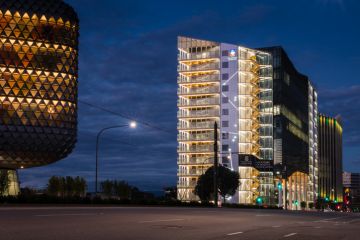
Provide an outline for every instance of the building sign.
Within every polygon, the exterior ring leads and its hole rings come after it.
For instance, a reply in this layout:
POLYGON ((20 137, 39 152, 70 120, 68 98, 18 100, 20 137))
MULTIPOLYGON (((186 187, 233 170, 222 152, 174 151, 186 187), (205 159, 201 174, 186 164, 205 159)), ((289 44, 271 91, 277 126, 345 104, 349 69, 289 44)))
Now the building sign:
POLYGON ((272 171, 273 169, 273 165, 272 161, 266 160, 262 160, 252 155, 244 155, 240 154, 239 157, 239 167, 253 167, 260 171, 272 171))
POLYGON ((237 60, 237 54, 236 49, 233 49, 229 50, 228 56, 228 60, 231 61, 237 60))

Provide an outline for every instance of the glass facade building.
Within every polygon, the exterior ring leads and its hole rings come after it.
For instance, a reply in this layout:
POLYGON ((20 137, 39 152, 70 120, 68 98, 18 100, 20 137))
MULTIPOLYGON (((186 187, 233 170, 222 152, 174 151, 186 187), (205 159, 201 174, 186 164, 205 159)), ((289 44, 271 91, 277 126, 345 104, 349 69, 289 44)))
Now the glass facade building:
POLYGON ((11 170, 39 166, 57 161, 67 156, 73 149, 76 141, 77 127, 77 96, 79 23, 77 15, 73 9, 61 0, 7 0, 0 2, 0 118, 0 168, 11 170))
POLYGON ((319 197, 323 199, 327 198, 331 201, 343 202, 343 187, 342 146, 342 127, 340 118, 334 118, 326 116, 321 114, 319 118, 319 197))

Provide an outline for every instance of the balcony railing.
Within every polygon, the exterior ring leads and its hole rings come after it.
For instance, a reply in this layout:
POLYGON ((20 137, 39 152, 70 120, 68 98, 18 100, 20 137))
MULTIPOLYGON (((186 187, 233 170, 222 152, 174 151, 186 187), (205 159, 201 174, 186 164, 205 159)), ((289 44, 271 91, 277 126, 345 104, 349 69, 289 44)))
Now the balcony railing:
POLYGON ((178 89, 178 93, 179 95, 196 94, 203 94, 214 93, 218 93, 220 92, 220 88, 218 87, 201 87, 197 88, 180 88, 178 89))
POLYGON ((177 186, 179 188, 195 188, 195 187, 197 183, 198 182, 191 182, 187 183, 178 183, 177 186))
POLYGON ((214 117, 219 116, 219 111, 217 110, 202 110, 198 111, 182 111, 178 112, 178 116, 179 118, 184 117, 182 118, 191 117, 214 117))
POLYGON ((213 134, 191 134, 186 136, 178 135, 178 141, 213 141, 214 139, 214 138, 213 134))
POLYGON ((204 99, 190 99, 182 101, 178 100, 178 106, 192 106, 215 105, 219 105, 220 103, 220 102, 219 98, 206 98, 204 99))
POLYGON ((199 71, 212 70, 218 69, 220 68, 220 64, 218 63, 207 63, 209 64, 194 65, 192 66, 178 65, 178 71, 181 72, 199 71))
POLYGON ((187 159, 178 159, 178 162, 176 162, 180 165, 210 165, 214 163, 214 158, 191 158, 187 159))
POLYGON ((178 129, 213 129, 214 127, 214 122, 193 122, 195 123, 182 124, 178 123, 178 129))
POLYGON ((204 169, 191 170, 187 171, 178 171, 178 176, 199 176, 205 173, 206 171, 205 167, 204 169))
POLYGON ((204 146, 199 146, 193 147, 189 147, 185 149, 181 149, 181 147, 178 151, 180 152, 187 153, 195 152, 193 153, 200 152, 213 152, 214 150, 212 145, 208 145, 204 146))
POLYGON ((207 75, 196 76, 186 77, 186 78, 178 76, 178 83, 194 83, 205 82, 220 81, 220 75, 218 74, 205 74, 207 75))
POLYGON ((210 51, 206 52, 198 53, 178 54, 178 60, 186 60, 199 59, 212 58, 216 58, 220 57, 220 52, 218 51, 210 51))

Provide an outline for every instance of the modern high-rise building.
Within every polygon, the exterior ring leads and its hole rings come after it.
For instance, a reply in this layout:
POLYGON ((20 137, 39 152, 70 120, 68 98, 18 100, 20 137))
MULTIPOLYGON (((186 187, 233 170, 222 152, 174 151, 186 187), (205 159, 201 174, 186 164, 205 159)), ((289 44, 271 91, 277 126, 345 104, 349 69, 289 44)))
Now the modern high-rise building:
POLYGON ((0 151, 0 165, 1 173, 9 176, 10 184, 6 194, 16 195, 19 191, 19 186, 17 182, 16 169, 45 165, 59 160, 67 156, 73 149, 76 141, 77 129, 77 95, 79 22, 76 12, 67 4, 60 0, 7 0, 0 2, 0 151))
POLYGON ((319 119, 319 197, 323 199, 329 198, 330 202, 331 201, 343 202, 343 186, 342 147, 342 126, 340 117, 334 118, 330 117, 320 114, 319 119))
POLYGON ((256 199, 261 198, 263 203, 284 206, 289 209, 299 209, 302 201, 308 205, 315 202, 317 192, 318 156, 318 143, 317 94, 308 78, 297 71, 282 48, 278 47, 251 49, 231 44, 213 42, 183 37, 178 37, 178 105, 179 109, 178 116, 179 141, 178 156, 178 199, 185 201, 198 200, 193 191, 198 178, 209 167, 213 165, 214 121, 219 123, 218 156, 221 164, 240 173, 240 184, 238 192, 228 201, 243 204, 256 204, 256 199))
POLYGON ((318 117, 317 94, 308 77, 298 72, 282 47, 268 47, 259 49, 269 53, 273 56, 273 73, 274 83, 273 87, 274 117, 274 171, 276 181, 282 184, 282 192, 278 193, 283 199, 279 201, 279 205, 283 205, 287 209, 299 209, 301 202, 305 202, 308 207, 310 203, 315 203, 317 195, 318 153, 318 117))
POLYGON ((360 173, 356 173, 344 172, 343 175, 343 183, 345 196, 344 197, 344 203, 354 208, 355 207, 360 207, 360 173))
POLYGON ((185 201, 199 200, 193 191, 199 176, 205 172, 207 168, 213 165, 214 155, 214 123, 217 122, 219 126, 218 139, 219 150, 218 155, 221 164, 240 173, 240 184, 239 191, 229 201, 234 203, 253 204, 257 197, 262 197, 266 203, 270 203, 272 194, 274 190, 272 166, 273 154, 273 102, 272 59, 271 54, 231 44, 213 42, 183 37, 178 37, 178 86, 178 128, 179 132, 178 139, 178 199, 185 201))

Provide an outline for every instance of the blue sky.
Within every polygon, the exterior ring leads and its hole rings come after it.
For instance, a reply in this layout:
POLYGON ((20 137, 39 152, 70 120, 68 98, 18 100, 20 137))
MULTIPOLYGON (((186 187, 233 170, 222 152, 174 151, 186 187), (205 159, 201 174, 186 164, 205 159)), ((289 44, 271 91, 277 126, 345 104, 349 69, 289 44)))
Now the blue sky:
MULTIPOLYGON (((120 129, 106 133, 101 140, 100 157, 100 179, 124 179, 146 191, 160 191, 164 186, 176 185, 176 114, 177 110, 176 59, 177 52, 176 37, 182 35, 203 39, 232 43, 254 48, 277 45, 283 46, 299 71, 309 76, 319 91, 320 111, 332 116, 340 114, 343 118, 344 126, 344 169, 348 171, 360 172, 360 83, 359 79, 360 53, 359 47, 360 29, 360 1, 356 0, 272 0, 198 1, 180 1, 66 0, 77 11, 81 22, 79 88, 79 99, 143 120, 168 131, 158 131, 141 125, 136 130, 120 129)), ((78 141, 75 151, 67 158, 52 165, 20 171, 21 186, 44 187, 49 177, 53 175, 85 176, 90 185, 88 190, 93 190, 95 163, 95 142, 97 133, 102 127, 125 123, 125 119, 79 104, 79 124, 78 141)))

